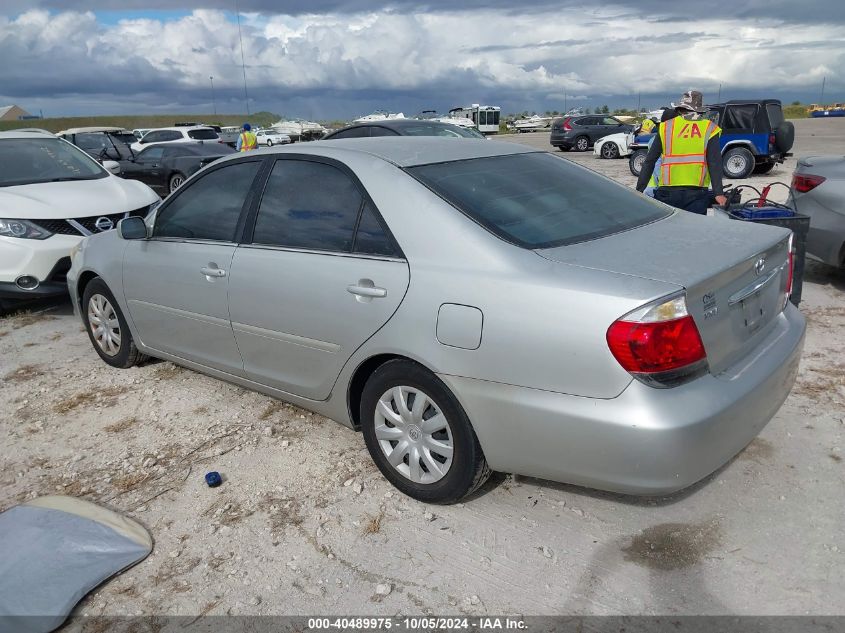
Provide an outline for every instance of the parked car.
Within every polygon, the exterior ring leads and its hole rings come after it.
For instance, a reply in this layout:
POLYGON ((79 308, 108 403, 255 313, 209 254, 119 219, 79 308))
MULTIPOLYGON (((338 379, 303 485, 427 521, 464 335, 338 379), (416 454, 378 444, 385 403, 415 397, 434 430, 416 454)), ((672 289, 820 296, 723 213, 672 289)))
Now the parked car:
POLYGON ((570 161, 514 143, 453 141, 442 138, 390 138, 324 141, 241 154, 215 162, 187 182, 145 219, 123 219, 118 233, 90 236, 76 253, 68 277, 70 291, 96 353, 113 367, 130 367, 150 354, 305 407, 362 431, 370 454, 385 477, 404 493, 427 502, 454 502, 479 487, 493 469, 634 494, 663 494, 686 487, 723 465, 758 434, 787 396, 796 375, 806 327, 801 313, 790 302, 790 231, 742 222, 721 222, 669 208, 570 161))
POLYGON ((128 179, 137 180, 149 186, 155 191, 165 196, 179 188, 185 180, 203 167, 224 156, 234 153, 233 149, 226 145, 216 144, 194 144, 178 143, 173 145, 159 144, 145 148, 134 159, 121 162, 121 176, 128 179))
POLYGON ((636 132, 619 132, 601 138, 594 144, 594 156, 605 159, 614 159, 629 156, 633 153, 634 149, 641 146, 647 146, 648 142, 653 138, 654 134, 639 134, 636 132))
MULTIPOLYGON (((782 163, 789 156, 794 142, 794 124, 784 120, 781 101, 773 99, 759 100, 738 100, 707 106, 706 116, 717 123, 722 129, 720 144, 723 160, 723 172, 727 179, 745 179, 753 173, 762 174, 768 173, 777 164, 782 163)), ((647 146, 637 145, 628 160, 631 174, 638 176, 647 151, 647 146)))
POLYGON ((78 128, 72 128, 59 132, 57 135, 78 147, 100 162, 104 160, 119 161, 131 158, 133 154, 130 147, 135 140, 133 133, 119 127, 82 127, 78 128))
POLYGON ((791 183, 790 205, 799 213, 810 217, 810 226, 806 241, 806 251, 810 256, 832 266, 845 267, 845 158, 841 155, 827 155, 800 158, 791 183))
POLYGON ((137 153, 146 147, 154 144, 171 143, 191 143, 208 142, 223 143, 215 130, 206 126, 175 126, 168 128, 163 128, 151 130, 140 139, 131 145, 132 150, 137 153))
POLYGON ((111 165, 101 165, 72 144, 46 132, 0 132, 0 302, 4 307, 16 300, 62 295, 68 292, 64 277, 70 266, 70 252, 85 236, 112 229, 120 219, 132 215, 142 216, 160 198, 146 185, 117 178, 105 168, 111 165))
POLYGON ((134 129, 133 128, 132 133, 138 141, 139 140, 148 132, 150 131, 150 129, 142 128, 140 129, 134 129))
POLYGON ((613 116, 603 115, 586 115, 584 116, 565 116, 554 119, 551 126, 550 144, 562 151, 568 151, 572 149, 583 152, 588 150, 599 139, 611 134, 632 132, 637 126, 620 121, 613 116))
POLYGON ((487 139, 484 135, 476 129, 440 122, 411 119, 385 119, 368 123, 354 124, 328 134, 323 138, 326 140, 368 137, 391 136, 438 136, 456 138, 487 139))
POLYGON ((290 144, 291 140, 290 136, 278 132, 271 129, 263 129, 256 132, 255 133, 258 145, 264 145, 270 147, 277 145, 290 144))

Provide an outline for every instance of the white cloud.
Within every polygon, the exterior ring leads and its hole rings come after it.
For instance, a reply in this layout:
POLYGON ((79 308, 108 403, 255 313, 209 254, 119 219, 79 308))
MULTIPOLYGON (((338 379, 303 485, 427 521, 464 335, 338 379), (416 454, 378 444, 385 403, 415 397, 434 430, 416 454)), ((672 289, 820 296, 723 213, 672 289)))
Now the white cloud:
MULTIPOLYGON (((393 11, 293 16, 248 14, 241 17, 249 87, 258 105, 272 109, 274 100, 317 99, 320 93, 357 99, 368 92, 386 99, 414 94, 450 106, 478 92, 530 108, 539 100, 571 100, 641 93, 668 95, 693 86, 711 92, 719 83, 739 89, 806 90, 826 75, 829 87, 842 86, 845 26, 821 24, 809 29, 771 21, 737 24, 726 20, 702 19, 656 23, 611 9, 569 10, 557 20, 554 12, 518 13, 463 11, 404 14, 393 11)), ((4 61, 3 100, 55 103, 90 102, 95 94, 103 97, 103 102, 137 110, 207 103, 210 75, 223 103, 236 101, 243 90, 237 25, 222 11, 199 9, 184 18, 167 21, 148 19, 126 20, 108 26, 98 23, 94 13, 29 11, 14 19, 0 18, 0 56, 4 61)))

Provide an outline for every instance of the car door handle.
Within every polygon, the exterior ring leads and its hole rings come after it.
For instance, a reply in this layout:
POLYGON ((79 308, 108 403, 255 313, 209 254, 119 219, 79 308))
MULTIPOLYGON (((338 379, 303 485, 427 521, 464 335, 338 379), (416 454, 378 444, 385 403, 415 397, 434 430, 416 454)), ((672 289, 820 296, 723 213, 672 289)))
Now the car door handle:
POLYGON ((222 269, 215 267, 202 267, 200 270, 202 274, 208 277, 216 277, 221 278, 226 276, 226 271, 222 269))
POLYGON ((347 291, 352 294, 360 297, 375 298, 382 298, 387 296, 387 289, 373 286, 371 280, 368 285, 365 280, 361 280, 357 285, 355 284, 347 286, 347 291))

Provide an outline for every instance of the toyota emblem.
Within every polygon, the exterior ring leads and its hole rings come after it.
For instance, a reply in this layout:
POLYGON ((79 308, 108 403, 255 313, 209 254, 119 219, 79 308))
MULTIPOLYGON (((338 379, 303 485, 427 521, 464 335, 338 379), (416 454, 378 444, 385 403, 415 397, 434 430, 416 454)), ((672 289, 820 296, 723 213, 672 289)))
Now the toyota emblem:
POLYGON ((112 220, 105 216, 101 216, 95 221, 94 225, 99 231, 104 232, 110 230, 114 228, 114 224, 112 220))
POLYGON ((764 270, 766 261, 765 258, 762 258, 758 259, 755 265, 755 270, 757 275, 760 275, 763 271, 764 270))

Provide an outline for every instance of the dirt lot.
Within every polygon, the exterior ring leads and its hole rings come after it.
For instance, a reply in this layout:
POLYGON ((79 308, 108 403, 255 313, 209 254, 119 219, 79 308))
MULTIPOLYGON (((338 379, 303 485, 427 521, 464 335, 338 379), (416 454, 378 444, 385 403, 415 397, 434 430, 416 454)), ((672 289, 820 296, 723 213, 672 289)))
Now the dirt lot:
MULTIPOLYGON (((33 306, 31 314, 0 319, 0 510, 40 494, 68 494, 100 502, 138 519, 152 532, 156 546, 150 558, 98 589, 77 608, 80 614, 472 614, 843 614, 845 555, 843 520, 845 405, 845 274, 810 263, 801 306, 810 324, 798 385, 776 417, 737 459, 692 489, 669 498, 646 500, 610 495, 550 482, 496 475, 475 498, 453 507, 428 507, 397 494, 376 471, 358 434, 310 413, 161 361, 125 371, 113 370, 100 361, 67 304, 33 306), (210 490, 202 479, 208 470, 220 470, 226 483, 210 490)), ((845 152, 845 121, 798 121, 798 152, 845 152)), ((567 155, 633 185, 625 161, 599 161, 591 155, 567 155)), ((510 139, 543 147, 548 134, 528 134, 510 139)), ((789 179, 794 161, 762 180, 789 179)))

